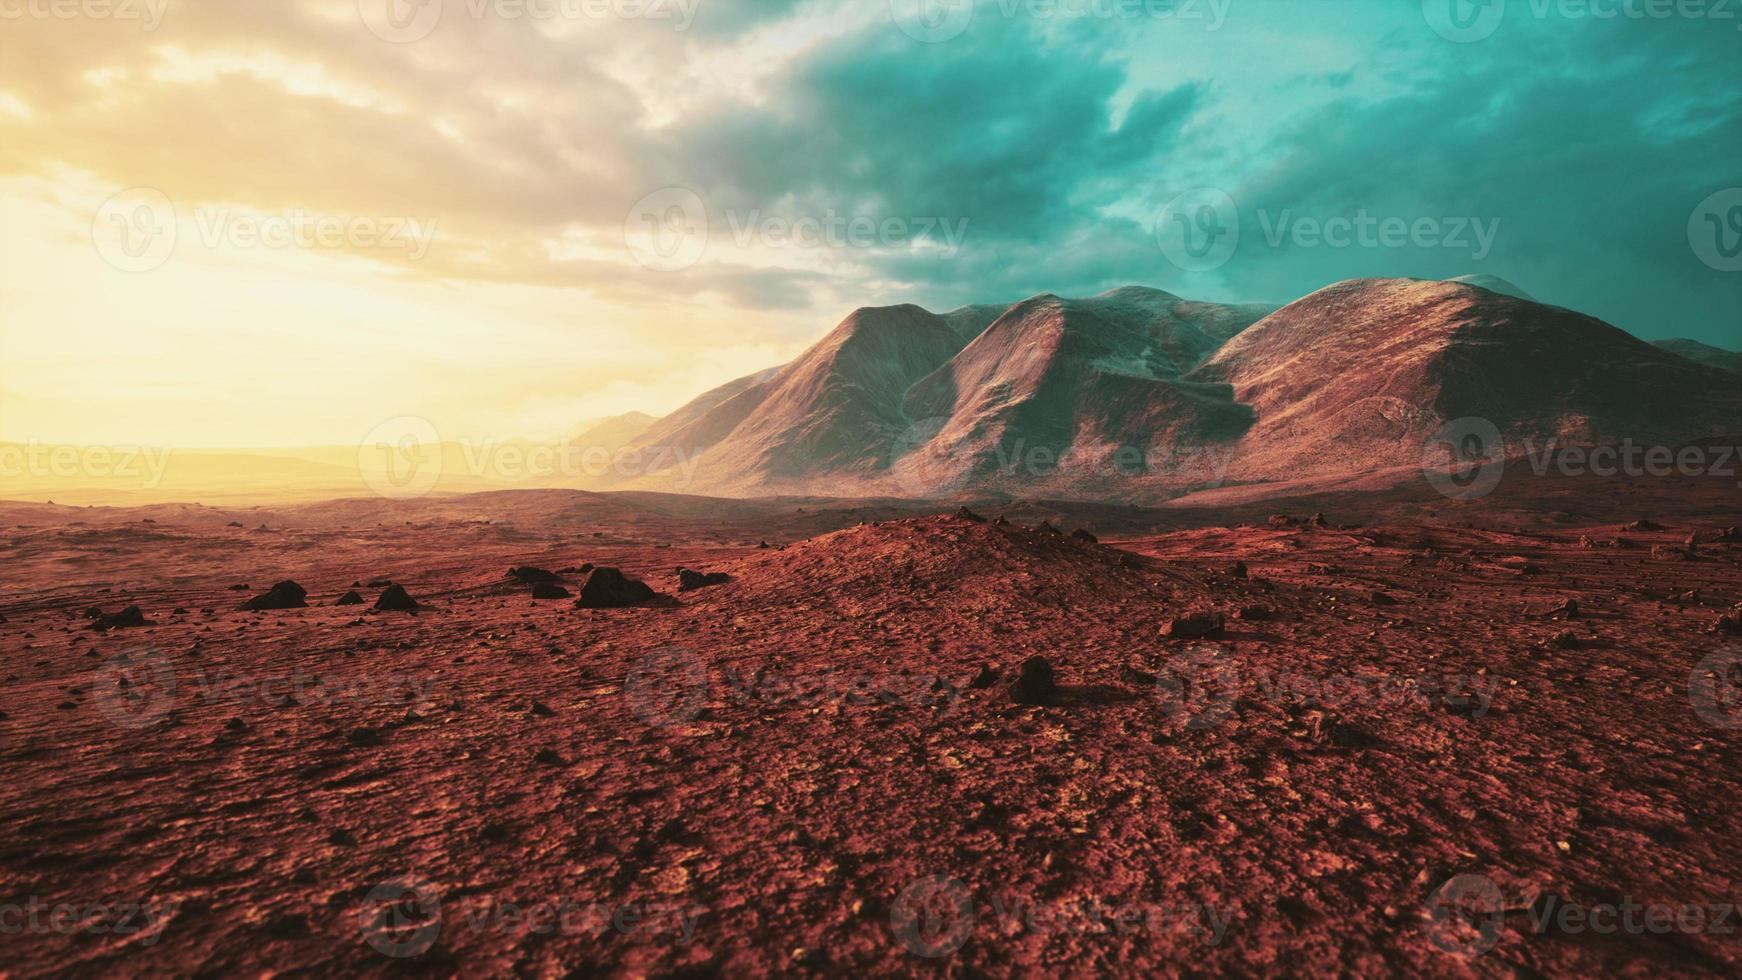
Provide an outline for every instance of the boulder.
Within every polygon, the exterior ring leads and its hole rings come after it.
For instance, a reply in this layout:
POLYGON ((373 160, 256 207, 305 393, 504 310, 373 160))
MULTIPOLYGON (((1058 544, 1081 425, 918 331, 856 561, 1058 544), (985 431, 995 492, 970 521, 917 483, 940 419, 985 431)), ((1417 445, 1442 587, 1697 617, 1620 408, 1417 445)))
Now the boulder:
POLYGON ((116 613, 100 613, 94 618, 89 628, 101 632, 119 628, 135 628, 156 625, 145 619, 139 606, 131 605, 116 613))
POLYGON ((526 585, 549 584, 555 584, 560 582, 560 577, 555 573, 542 569, 530 566, 521 566, 509 569, 506 577, 520 584, 526 585))
POLYGON ((1174 618, 1167 628, 1166 635, 1171 638, 1180 639, 1200 639, 1220 633, 1225 629, 1226 621, 1224 614, 1210 611, 1195 611, 1174 618))
POLYGON ((679 589, 684 592, 722 584, 730 581, 730 575, 718 572, 705 573, 685 568, 679 568, 677 572, 680 584, 679 589))
POLYGON ((589 608, 593 609, 630 607, 653 599, 657 593, 643 582, 626 576, 618 569, 610 567, 600 567, 591 572, 581 588, 579 598, 575 604, 576 608, 589 608))
POLYGON ((276 584, 265 593, 247 601, 240 608, 247 611, 287 610, 307 607, 307 591, 294 581, 283 581, 276 584))
POLYGON ((532 586, 531 595, 536 600, 557 600, 570 598, 572 594, 569 590, 561 585, 550 582, 540 582, 532 586))
POLYGON ((387 587, 382 593, 375 604, 374 609, 381 611, 396 611, 407 612, 415 614, 421 608, 419 604, 406 590, 402 585, 394 584, 387 587))
POLYGON ((345 606, 360 605, 364 604, 364 599, 359 593, 354 591, 348 591, 334 603, 338 606, 345 606))
POLYGON ((1018 703, 1032 705, 1044 705, 1052 703, 1057 699, 1058 693, 1052 665, 1043 657, 1036 656, 1028 659, 1021 666, 1020 677, 1010 686, 1010 696, 1018 703))

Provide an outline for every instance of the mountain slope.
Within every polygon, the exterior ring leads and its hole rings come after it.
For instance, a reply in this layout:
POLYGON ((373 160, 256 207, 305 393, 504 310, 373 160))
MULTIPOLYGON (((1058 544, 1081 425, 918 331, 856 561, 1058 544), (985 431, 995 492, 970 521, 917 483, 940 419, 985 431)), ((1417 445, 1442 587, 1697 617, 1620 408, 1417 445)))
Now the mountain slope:
POLYGON ((1695 362, 1727 371, 1734 374, 1742 375, 1742 354, 1692 340, 1676 338, 1650 342, 1656 347, 1695 362))
POLYGON ((1146 468, 1157 448, 1225 442, 1238 436, 1252 420, 1249 412, 1234 403, 1228 386, 1182 381, 1181 376, 1251 320, 1234 308, 1187 302, 1159 290, 1127 287, 1082 301, 1042 295, 1013 306, 947 364, 915 385, 906 398, 905 412, 919 427, 911 453, 896 464, 896 476, 907 484, 948 488, 972 484, 1017 490, 1062 484, 1078 490, 1133 477, 1146 468))
POLYGON ((1733 377, 1666 353, 1598 320, 1574 312, 1456 283, 1395 280, 1351 280, 1325 288, 1284 308, 1233 339, 1192 376, 1195 380, 1227 382, 1257 420, 1242 442, 1230 474, 1260 479, 1302 472, 1357 471, 1391 465, 1419 464, 1424 443, 1447 421, 1473 416, 1492 421, 1511 442, 1529 440, 1587 444, 1624 439, 1667 445, 1735 432, 1742 415, 1742 398, 1733 377))

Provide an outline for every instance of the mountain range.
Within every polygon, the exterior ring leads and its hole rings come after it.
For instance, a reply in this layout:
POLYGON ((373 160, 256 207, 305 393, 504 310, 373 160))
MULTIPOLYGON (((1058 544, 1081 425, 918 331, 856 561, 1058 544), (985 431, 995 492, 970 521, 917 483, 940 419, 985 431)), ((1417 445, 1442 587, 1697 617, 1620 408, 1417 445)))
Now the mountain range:
POLYGON ((1534 301, 1523 290, 1493 276, 1444 281, 1377 279, 1341 281, 1283 307, 1202 303, 1148 287, 1128 286, 1078 300, 1044 294, 1007 306, 977 305, 937 314, 912 305, 859 309, 794 361, 713 389, 619 444, 661 464, 614 478, 612 486, 730 495, 790 494, 944 496, 963 491, 1144 500, 1230 482, 1270 482, 1422 464, 1424 449, 1452 419, 1486 419, 1512 447, 1526 442, 1583 445, 1622 441, 1670 445, 1734 435, 1742 428, 1742 379, 1720 366, 1728 352, 1684 342, 1649 343, 1584 314, 1534 301))

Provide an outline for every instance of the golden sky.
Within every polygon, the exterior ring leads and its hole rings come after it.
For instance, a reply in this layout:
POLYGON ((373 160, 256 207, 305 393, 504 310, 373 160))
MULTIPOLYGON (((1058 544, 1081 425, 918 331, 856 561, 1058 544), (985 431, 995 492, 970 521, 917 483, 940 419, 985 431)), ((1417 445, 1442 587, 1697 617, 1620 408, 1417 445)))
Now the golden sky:
MULTIPOLYGON (((625 221, 636 201, 666 184, 624 135, 662 114, 674 121, 694 96, 678 77, 635 78, 634 64, 691 65, 688 41, 673 26, 634 19, 474 17, 456 0, 431 36, 407 43, 377 37, 357 0, 122 0, 52 9, 50 0, 4 0, 0 27, 0 440, 193 446, 353 444, 383 420, 408 414, 430 419, 445 438, 540 437, 566 432, 585 420, 633 409, 664 413, 709 386, 786 360, 819 329, 813 310, 746 311, 708 263, 675 274, 646 268, 626 245, 625 221)), ((710 58, 731 57, 735 47, 710 47, 710 58)))

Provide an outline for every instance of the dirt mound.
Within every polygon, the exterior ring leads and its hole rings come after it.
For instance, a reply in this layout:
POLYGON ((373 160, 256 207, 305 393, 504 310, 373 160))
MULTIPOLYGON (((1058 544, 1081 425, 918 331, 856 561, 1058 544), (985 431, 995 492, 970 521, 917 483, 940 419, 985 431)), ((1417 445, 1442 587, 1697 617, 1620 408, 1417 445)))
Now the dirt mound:
POLYGON ((739 561, 730 574, 750 601, 822 593, 838 600, 889 600, 898 595, 919 595, 939 599, 956 597, 1048 605, 1101 603, 1150 593, 1145 561, 1133 554, 1068 538, 1046 525, 997 524, 952 515, 870 524, 832 533, 739 561))

